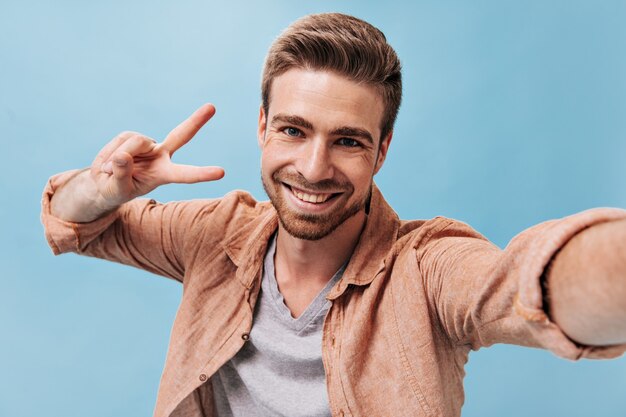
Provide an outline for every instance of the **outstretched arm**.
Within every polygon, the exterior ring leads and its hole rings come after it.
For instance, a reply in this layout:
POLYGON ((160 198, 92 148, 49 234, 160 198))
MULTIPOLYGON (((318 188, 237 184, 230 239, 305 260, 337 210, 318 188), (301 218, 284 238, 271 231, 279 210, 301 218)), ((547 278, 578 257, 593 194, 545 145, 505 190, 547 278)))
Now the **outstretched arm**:
POLYGON ((421 240, 415 244, 418 270, 432 311, 436 311, 441 328, 453 343, 475 349, 500 343, 547 348, 558 356, 574 360, 581 358, 612 358, 626 352, 626 282, 626 262, 624 249, 626 245, 626 210, 598 208, 538 224, 516 235, 503 251, 465 224, 445 218, 434 219, 422 226, 421 240), (546 306, 546 291, 542 292, 542 282, 549 289, 546 306))
POLYGON ((597 224, 584 230, 573 237, 554 258, 547 275, 547 295, 550 316, 572 340, 585 345, 610 345, 626 343, 626 219, 597 224))
POLYGON ((183 281, 189 258, 196 252, 191 250, 197 243, 198 236, 204 239, 220 235, 207 227, 220 227, 219 217, 211 216, 221 200, 195 200, 162 204, 153 200, 136 198, 163 184, 172 183, 190 183, 215 180, 224 176, 220 167, 200 167, 174 164, 171 160, 173 153, 188 142, 211 117, 216 109, 208 104, 201 107, 177 127, 160 143, 135 132, 124 132, 107 144, 98 154, 90 168, 80 171, 70 171, 53 176, 46 185, 42 200, 42 220, 49 245, 55 254, 70 252, 96 257, 134 266, 157 274, 183 281))

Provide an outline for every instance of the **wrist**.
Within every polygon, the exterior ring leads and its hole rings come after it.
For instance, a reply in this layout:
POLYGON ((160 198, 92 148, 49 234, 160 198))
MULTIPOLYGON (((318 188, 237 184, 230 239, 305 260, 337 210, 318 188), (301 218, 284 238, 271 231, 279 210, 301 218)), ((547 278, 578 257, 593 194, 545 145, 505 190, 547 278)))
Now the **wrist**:
POLYGON ((69 178, 56 189, 52 197, 50 209, 53 216, 63 220, 75 223, 85 223, 93 221, 115 210, 121 205, 106 198, 100 193, 98 185, 93 179, 89 168, 77 172, 77 174, 69 178))

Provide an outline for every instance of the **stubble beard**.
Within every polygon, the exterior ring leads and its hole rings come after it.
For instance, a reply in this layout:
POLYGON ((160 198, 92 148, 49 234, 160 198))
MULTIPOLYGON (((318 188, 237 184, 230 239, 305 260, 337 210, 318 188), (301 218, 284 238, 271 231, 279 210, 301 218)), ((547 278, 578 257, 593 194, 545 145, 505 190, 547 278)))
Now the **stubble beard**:
POLYGON ((299 174, 288 173, 280 170, 273 173, 269 181, 261 174, 263 186, 265 191, 277 212, 282 227, 292 236, 299 239, 315 241, 328 236, 347 220, 365 208, 371 196, 371 184, 365 197, 357 200, 347 207, 340 206, 331 212, 323 214, 300 213, 292 210, 282 196, 283 182, 287 182, 291 185, 303 189, 324 193, 328 190, 343 190, 343 195, 335 198, 350 198, 354 192, 354 188, 350 182, 339 182, 332 180, 327 180, 316 183, 310 183, 299 174))

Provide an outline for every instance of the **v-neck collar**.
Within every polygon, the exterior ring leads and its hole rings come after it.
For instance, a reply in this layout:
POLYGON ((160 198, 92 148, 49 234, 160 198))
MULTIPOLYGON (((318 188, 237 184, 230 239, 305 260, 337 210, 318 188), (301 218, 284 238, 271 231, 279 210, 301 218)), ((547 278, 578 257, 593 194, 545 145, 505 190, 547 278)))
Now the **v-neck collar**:
POLYGON ((328 293, 341 278, 347 264, 342 265, 300 315, 296 318, 293 317, 289 308, 285 303, 284 298, 278 287, 275 271, 274 259, 276 250, 276 233, 270 239, 264 263, 264 269, 262 289, 270 299, 270 302, 283 323, 287 327, 296 332, 302 331, 326 309, 328 309, 330 302, 325 298, 328 293))

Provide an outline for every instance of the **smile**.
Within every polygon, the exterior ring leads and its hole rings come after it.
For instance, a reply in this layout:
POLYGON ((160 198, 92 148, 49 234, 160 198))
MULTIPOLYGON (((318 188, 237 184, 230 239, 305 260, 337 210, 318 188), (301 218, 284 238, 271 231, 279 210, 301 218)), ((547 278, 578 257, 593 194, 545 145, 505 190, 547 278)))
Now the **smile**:
POLYGON ((321 203, 326 201, 330 198, 332 194, 315 194, 309 193, 296 189, 292 187, 292 191, 297 198, 303 201, 311 203, 321 203))
POLYGON ((307 191, 296 188, 287 184, 285 184, 291 191, 293 196, 294 196, 299 200, 303 202, 315 204, 320 204, 324 203, 340 194, 341 193, 316 193, 311 191, 307 191))

